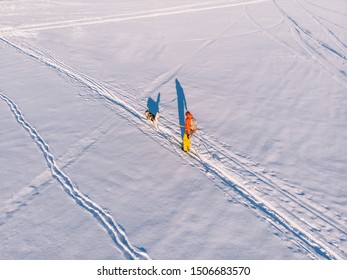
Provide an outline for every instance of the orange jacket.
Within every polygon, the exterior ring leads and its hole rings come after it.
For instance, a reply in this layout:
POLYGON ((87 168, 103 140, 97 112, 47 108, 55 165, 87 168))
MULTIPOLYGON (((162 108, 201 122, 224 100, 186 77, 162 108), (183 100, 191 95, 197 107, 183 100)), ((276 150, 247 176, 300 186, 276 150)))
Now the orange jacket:
POLYGON ((186 112, 185 127, 185 133, 189 135, 192 134, 191 129, 190 130, 191 126, 191 120, 193 117, 193 115, 188 111, 186 112))

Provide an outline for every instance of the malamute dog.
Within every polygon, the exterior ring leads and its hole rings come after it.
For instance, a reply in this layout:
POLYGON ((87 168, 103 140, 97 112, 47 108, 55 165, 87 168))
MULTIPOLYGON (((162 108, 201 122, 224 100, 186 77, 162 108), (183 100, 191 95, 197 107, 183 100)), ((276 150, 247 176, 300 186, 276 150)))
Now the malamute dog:
POLYGON ((145 113, 147 120, 151 121, 156 129, 158 129, 158 125, 159 111, 154 115, 155 114, 153 114, 147 109, 145 112, 145 113))

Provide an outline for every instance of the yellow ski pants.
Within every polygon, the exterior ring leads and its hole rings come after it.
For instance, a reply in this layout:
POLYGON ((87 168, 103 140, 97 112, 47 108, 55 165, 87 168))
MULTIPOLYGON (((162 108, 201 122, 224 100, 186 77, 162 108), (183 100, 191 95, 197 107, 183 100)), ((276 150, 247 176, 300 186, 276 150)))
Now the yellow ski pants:
POLYGON ((183 149, 184 151, 188 151, 190 150, 190 146, 191 142, 190 144, 190 139, 187 135, 186 132, 183 137, 183 149))

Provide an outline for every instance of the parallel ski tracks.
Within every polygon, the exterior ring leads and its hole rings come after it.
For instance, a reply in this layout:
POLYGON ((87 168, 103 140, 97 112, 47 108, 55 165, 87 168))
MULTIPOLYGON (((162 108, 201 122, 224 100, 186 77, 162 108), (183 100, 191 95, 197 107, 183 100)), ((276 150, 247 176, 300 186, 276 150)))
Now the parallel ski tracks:
MULTIPOLYGON (((345 236, 347 231, 342 224, 332 220, 313 206, 307 204, 298 197, 292 193, 294 186, 289 186, 284 182, 276 183, 263 172, 254 170, 251 163, 244 163, 238 158, 242 158, 223 147, 218 141, 212 141, 202 134, 193 138, 195 148, 191 156, 195 161, 200 162, 202 171, 207 175, 221 181, 227 188, 220 188, 230 197, 235 198, 238 202, 259 212, 261 216, 285 235, 291 235, 295 244, 304 250, 313 258, 317 258, 317 254, 321 257, 328 259, 337 259, 341 258, 339 254, 344 254, 339 248, 335 247, 311 225, 303 219, 290 211, 287 207, 289 206, 296 211, 305 213, 312 216, 326 226, 330 226, 345 236), (231 192, 236 193, 241 198, 237 199, 231 192)), ((165 127, 160 130, 171 137, 167 137, 174 145, 177 150, 176 143, 179 143, 179 135, 174 136, 175 133, 169 125, 173 123, 169 120, 161 118, 161 124, 165 127)), ((198 167, 200 166, 192 162, 193 166, 198 167)))
MULTIPOLYGON (((331 30, 324 25, 321 21, 318 16, 317 16, 312 13, 300 3, 299 2, 295 0, 295 2, 301 9, 305 11, 305 13, 311 17, 324 31, 340 49, 340 50, 343 54, 338 53, 335 51, 336 54, 345 60, 346 60, 347 55, 346 50, 347 52, 347 47, 345 43, 331 30)), ((325 45, 324 43, 318 41, 320 44, 325 45)))
MULTIPOLYGON (((17 27, 16 31, 29 32, 47 30, 61 28, 82 26, 99 24, 114 23, 133 20, 137 20, 158 17, 189 13, 200 12, 219 9, 248 5, 271 1, 269 0, 265 0, 233 1, 232 2, 220 0, 221 1, 207 2, 202 2, 198 4, 189 4, 178 6, 141 12, 130 13, 98 17, 87 18, 75 20, 67 20, 48 23, 32 24, 25 25, 17 27)), ((8 35, 15 31, 11 28, 3 28, 1 31, 8 35)))
POLYGON ((144 252, 133 246, 128 239, 124 231, 114 220, 112 216, 94 201, 82 193, 69 177, 58 165, 48 145, 33 126, 27 121, 15 102, 4 94, 0 92, 0 99, 6 102, 18 122, 29 134, 40 149, 54 178, 61 184, 64 190, 76 203, 78 205, 87 211, 96 218, 98 222, 102 225, 113 241, 126 258, 131 259, 149 259, 149 256, 144 252))
MULTIPOLYGON (((4 202, 2 207, 0 207, 0 226, 16 214, 19 210, 28 205, 28 203, 34 199, 37 195, 45 191, 47 183, 52 180, 52 176, 50 170, 45 170, 33 178, 27 185, 26 185, 21 188, 18 192, 9 199, 4 202)), ((86 137, 82 138, 71 146, 70 146, 68 150, 59 160, 60 165, 62 169, 64 169, 75 162, 85 154, 92 146, 96 144, 98 139, 103 135, 113 130, 112 124, 111 120, 105 120, 90 134, 86 137)))
MULTIPOLYGON (((235 154, 232 153, 221 144, 211 145, 216 142, 212 140, 207 135, 201 134, 197 141, 198 153, 190 158, 194 161, 192 165, 199 167, 207 175, 220 180, 226 187, 222 189, 230 195, 231 191, 241 197, 240 202, 260 213, 267 221, 286 235, 290 235, 293 242, 306 251, 313 258, 338 259, 345 257, 345 253, 328 241, 325 237, 315 230, 315 226, 286 210, 286 205, 281 203, 281 199, 289 200, 288 204, 293 208, 300 209, 304 212, 311 214, 323 224, 331 226, 342 234, 347 232, 343 225, 326 215, 315 206, 306 204, 300 197, 292 193, 292 187, 285 183, 273 180, 258 168, 254 168, 235 154)), ((16 49, 20 52, 42 63, 67 76, 86 87, 113 108, 116 108, 116 112, 134 124, 147 135, 158 140, 161 145, 172 150, 173 143, 180 142, 180 137, 175 123, 165 117, 161 117, 160 131, 149 130, 143 127, 145 121, 141 112, 142 108, 130 94, 120 88, 113 88, 92 78, 65 64, 46 51, 40 50, 22 42, 16 42, 5 37, 0 37, 0 40, 16 49)), ((117 245, 128 258, 147 258, 147 255, 131 246, 127 239, 120 233, 123 238, 116 238, 118 234, 116 224, 113 220, 100 206, 96 205, 80 193, 67 175, 61 171, 54 161, 54 157, 50 153, 49 148, 33 127, 22 119, 22 125, 32 136, 35 141, 40 147, 55 177, 63 186, 66 192, 81 206, 94 215, 105 228, 117 245)), ((1 93, 1 98, 7 102, 19 121, 22 115, 16 109, 16 104, 1 93)), ((176 143, 174 149, 181 157, 186 159, 185 154, 179 151, 176 143)))
MULTIPOLYGON (((195 166, 201 165, 203 171, 207 171, 208 175, 220 180, 228 187, 226 192, 230 192, 230 189, 243 198, 243 203, 261 213, 264 218, 274 226, 284 232, 290 233, 294 242, 315 258, 336 259, 342 258, 325 242, 318 239, 311 231, 310 227, 304 228, 302 222, 299 226, 295 220, 277 208, 267 201, 256 194, 252 180, 244 174, 246 173, 251 174, 256 180, 265 182, 265 179, 258 174, 249 170, 249 167, 240 162, 235 161, 230 153, 221 147, 213 152, 219 157, 228 159, 223 163, 217 160, 210 154, 199 153, 199 157, 192 157, 197 163, 195 166), (237 168, 229 166, 227 161, 237 163, 237 168)), ((66 65, 46 52, 25 44, 21 44, 13 42, 5 38, 0 39, 26 55, 27 55, 82 84, 95 93, 109 104, 114 105, 122 110, 117 112, 123 117, 136 125, 147 135, 160 141, 162 145, 168 147, 166 143, 180 138, 176 128, 171 121, 162 116, 161 121, 162 126, 159 132, 149 131, 142 128, 145 121, 142 115, 139 111, 141 106, 137 109, 129 104, 136 104, 132 97, 127 95, 119 89, 113 89, 109 88, 102 83, 66 65)), ((90 206, 88 201, 80 201, 81 194, 75 192, 75 188, 72 182, 56 165, 53 157, 49 152, 48 147, 41 138, 37 138, 38 144, 42 144, 42 149, 45 153, 48 164, 53 167, 55 173, 55 177, 63 184, 66 191, 83 207, 95 214, 104 226, 110 225, 106 223, 111 218, 108 216, 104 217, 105 214, 100 207, 94 208, 92 203, 90 206)), ((124 250, 125 254, 134 258, 144 256, 140 253, 135 254, 133 249, 132 254, 128 254, 128 250, 124 250)), ((115 229, 111 226, 116 223, 112 220, 110 229, 107 226, 107 231, 113 236, 115 236, 115 229)), ((204 136, 204 142, 211 150, 213 146, 207 136, 204 136)), ((317 212, 309 206, 304 206, 313 213, 317 212)), ((266 186, 272 186, 275 184, 267 182, 266 186)), ((279 190, 281 187, 275 185, 275 189, 279 190)), ((118 239, 114 238, 117 245, 119 243, 118 239)), ((295 203, 295 196, 292 202, 295 203)), ((184 158, 184 153, 180 155, 184 158)), ((296 205, 302 208, 302 205, 296 205)))
MULTIPOLYGON (((228 150, 217 144, 218 150, 212 146, 207 147, 205 151, 211 158, 218 154, 218 157, 223 157, 223 165, 227 166, 241 178, 247 182, 252 182, 253 187, 259 192, 269 186, 271 191, 277 190, 278 194, 276 197, 285 197, 295 204, 297 210, 301 208, 319 218, 325 223, 334 228, 342 234, 347 235, 347 229, 345 225, 335 220, 333 221, 312 204, 308 205, 299 197, 303 193, 296 187, 285 182, 277 183, 275 181, 281 180, 270 175, 273 179, 265 175, 265 172, 256 167, 252 167, 258 165, 250 162, 246 163, 241 162, 240 156, 234 155, 228 150), (293 194, 290 190, 300 194, 298 196, 293 194)), ((208 145, 209 142, 200 137, 199 141, 203 141, 203 144, 196 143, 203 149, 203 145, 208 145)), ((288 212, 288 214, 293 214, 288 212)))
POLYGON ((347 232, 346 225, 343 221, 339 221, 335 215, 335 219, 330 216, 336 214, 332 213, 328 216, 324 214, 324 209, 320 210, 319 208, 325 208, 320 205, 316 205, 312 200, 309 204, 304 201, 304 193, 298 187, 286 182, 279 178, 274 174, 269 173, 263 170, 258 166, 248 160, 244 163, 245 159, 232 153, 221 146, 217 144, 217 148, 210 146, 205 154, 214 160, 214 155, 218 155, 218 157, 223 157, 223 163, 221 168, 225 168, 233 173, 238 179, 241 185, 245 185, 247 189, 254 193, 254 197, 258 197, 268 203, 273 208, 280 212, 282 217, 286 217, 291 224, 295 225, 296 229, 292 227, 292 232, 307 231, 312 235, 312 240, 316 239, 320 241, 323 248, 325 245, 331 247, 333 251, 340 252, 341 256, 345 254, 341 249, 332 244, 332 237, 324 235, 321 231, 326 230, 333 230, 342 236, 347 236, 347 232), (310 220, 314 220, 313 224, 310 220))
POLYGON ((279 5, 276 0, 272 0, 276 9, 279 13, 287 22, 295 40, 303 49, 329 73, 331 77, 341 84, 342 86, 347 87, 347 74, 346 65, 347 59, 345 52, 344 44, 335 35, 330 32, 319 22, 318 18, 314 16, 300 4, 296 1, 290 1, 295 4, 319 24, 325 33, 334 41, 338 48, 342 48, 341 52, 332 47, 327 43, 321 41, 313 36, 311 31, 304 28, 279 5), (338 69, 332 62, 339 64, 338 69))

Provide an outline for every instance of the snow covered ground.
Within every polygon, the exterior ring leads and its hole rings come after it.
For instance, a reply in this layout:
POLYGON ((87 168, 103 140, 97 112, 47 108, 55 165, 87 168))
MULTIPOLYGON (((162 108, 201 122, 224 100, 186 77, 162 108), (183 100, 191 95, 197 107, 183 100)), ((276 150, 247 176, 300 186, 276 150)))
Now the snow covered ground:
POLYGON ((83 1, 13 0, 0 3, 0 259, 347 259, 347 128, 347 2, 343 0, 220 0, 192 1, 174 0, 83 1), (197 117, 200 129, 192 141, 193 151, 189 156, 180 150, 182 113, 188 109, 197 117), (159 107, 160 115, 158 132, 145 119, 144 112, 148 104, 159 107))

